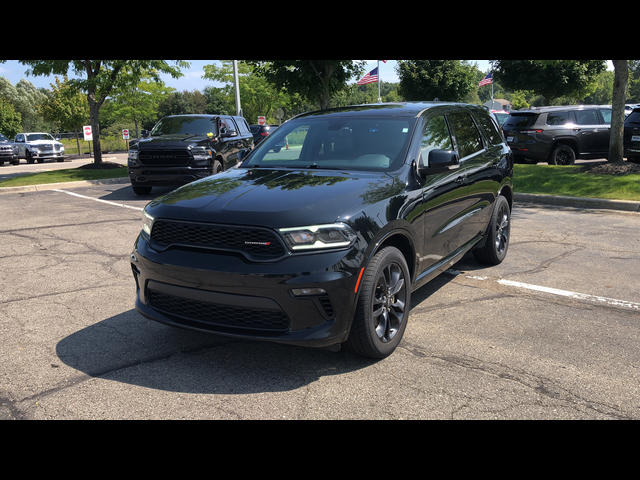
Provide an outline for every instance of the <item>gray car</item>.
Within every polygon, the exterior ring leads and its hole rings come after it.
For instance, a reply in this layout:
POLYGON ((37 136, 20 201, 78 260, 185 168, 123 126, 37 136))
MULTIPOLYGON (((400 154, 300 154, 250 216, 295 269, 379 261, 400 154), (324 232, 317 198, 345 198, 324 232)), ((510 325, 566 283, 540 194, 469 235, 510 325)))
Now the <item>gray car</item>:
POLYGON ((512 112, 503 126, 503 132, 514 155, 516 163, 524 163, 535 164, 539 162, 547 162, 551 165, 573 165, 577 159, 588 159, 605 158, 609 151, 612 106, 598 106, 586 105, 578 106, 544 107, 528 110, 512 112))

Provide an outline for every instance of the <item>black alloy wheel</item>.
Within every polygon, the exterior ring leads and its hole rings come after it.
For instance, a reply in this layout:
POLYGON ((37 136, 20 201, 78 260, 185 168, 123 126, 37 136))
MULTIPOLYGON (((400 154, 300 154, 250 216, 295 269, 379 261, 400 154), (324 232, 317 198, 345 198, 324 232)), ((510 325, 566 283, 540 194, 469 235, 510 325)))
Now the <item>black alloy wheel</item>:
POLYGON ((406 327, 410 309, 410 277, 406 261, 400 251, 393 247, 386 247, 375 256, 366 270, 362 280, 359 299, 356 314, 349 338, 346 346, 352 351, 362 356, 377 359, 385 358, 393 353, 401 341, 406 327))
POLYGON ((552 153, 548 163, 551 165, 573 165, 576 160, 576 153, 570 146, 566 145, 559 145, 552 153))
POLYGON ((507 255, 510 239, 511 217, 511 210, 507 199, 500 195, 497 199, 493 214, 487 232, 487 240, 483 247, 473 251, 474 256, 479 262, 491 265, 498 265, 503 262, 507 255))

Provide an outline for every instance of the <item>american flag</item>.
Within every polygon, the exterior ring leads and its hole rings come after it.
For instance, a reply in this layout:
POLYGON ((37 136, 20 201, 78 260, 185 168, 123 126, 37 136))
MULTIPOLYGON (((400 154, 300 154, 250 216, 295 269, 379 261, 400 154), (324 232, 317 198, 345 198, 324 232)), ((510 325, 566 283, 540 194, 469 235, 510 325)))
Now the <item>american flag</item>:
POLYGON ((357 85, 363 85, 376 82, 378 81, 378 68, 375 68, 361 79, 361 80, 357 82, 357 85))
POLYGON ((493 73, 489 73, 479 84, 479 88, 480 87, 491 84, 493 83, 492 74, 493 73))

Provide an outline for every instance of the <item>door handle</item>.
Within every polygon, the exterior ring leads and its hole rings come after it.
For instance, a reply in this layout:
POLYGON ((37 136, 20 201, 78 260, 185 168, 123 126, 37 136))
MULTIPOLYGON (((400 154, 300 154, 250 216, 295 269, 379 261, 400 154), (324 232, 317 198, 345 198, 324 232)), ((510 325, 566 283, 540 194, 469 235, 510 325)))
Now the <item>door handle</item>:
POLYGON ((455 183, 461 184, 465 182, 467 179, 466 173, 464 176, 457 177, 455 181, 455 183))

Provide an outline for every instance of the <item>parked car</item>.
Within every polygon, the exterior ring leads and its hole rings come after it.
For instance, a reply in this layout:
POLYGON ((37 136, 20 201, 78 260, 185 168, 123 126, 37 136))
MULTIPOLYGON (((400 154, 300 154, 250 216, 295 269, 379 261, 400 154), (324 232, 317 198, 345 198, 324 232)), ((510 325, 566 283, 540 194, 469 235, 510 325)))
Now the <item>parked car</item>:
POLYGON ((65 149, 63 144, 55 139, 53 136, 47 133, 23 133, 17 135, 14 141, 18 149, 19 158, 24 158, 30 165, 35 162, 42 163, 48 159, 54 159, 58 162, 64 162, 65 158, 65 149))
POLYGON ((17 146, 6 137, 2 134, 0 134, 0 165, 4 165, 5 160, 14 165, 18 165, 19 163, 18 151, 17 146))
POLYGON ((250 129, 253 135, 254 139, 254 145, 257 145, 263 140, 280 127, 277 125, 250 125, 250 129))
POLYGON ((611 116, 611 106, 560 106, 558 107, 545 107, 513 112, 502 127, 506 138, 515 156, 516 163, 530 163, 547 162, 551 165, 573 165, 576 159, 584 159, 605 158, 609 152, 611 116))
POLYGON ((139 195, 148 195, 154 186, 161 187, 178 187, 202 178, 222 172, 239 164, 239 156, 240 151, 253 149, 253 137, 244 118, 220 115, 184 115, 166 117, 159 121, 150 134, 134 144, 130 144, 128 162, 130 180, 135 193, 139 195))
POLYGON ((173 326, 233 337, 319 347, 339 346, 344 343, 353 351, 366 357, 385 358, 397 348, 407 325, 411 308, 411 293, 452 266, 471 250, 481 263, 500 264, 507 254, 510 235, 510 216, 513 199, 513 158, 489 111, 485 107, 439 102, 368 105, 304 114, 285 123, 254 150, 239 167, 216 176, 193 182, 151 202, 143 211, 143 227, 130 257, 137 290, 136 308, 144 317, 173 326), (302 148, 279 149, 286 135, 302 148))
POLYGON ((640 107, 635 107, 630 115, 626 119, 624 127, 624 155, 630 163, 640 163, 640 107))

